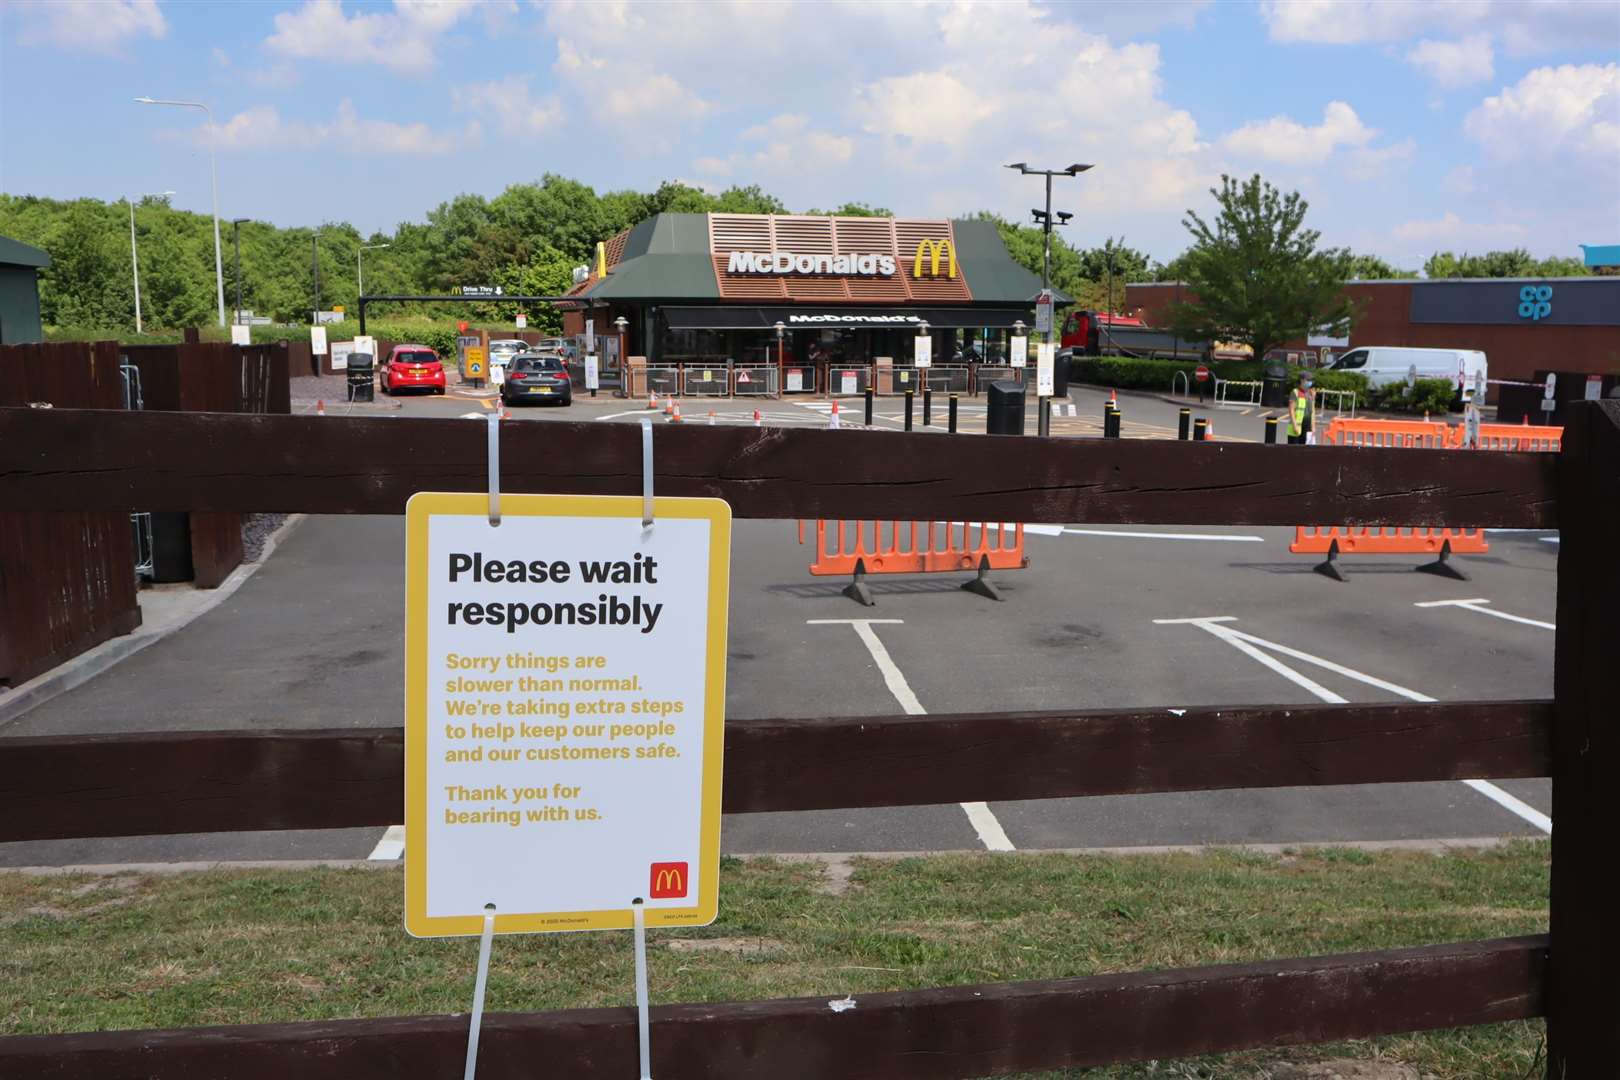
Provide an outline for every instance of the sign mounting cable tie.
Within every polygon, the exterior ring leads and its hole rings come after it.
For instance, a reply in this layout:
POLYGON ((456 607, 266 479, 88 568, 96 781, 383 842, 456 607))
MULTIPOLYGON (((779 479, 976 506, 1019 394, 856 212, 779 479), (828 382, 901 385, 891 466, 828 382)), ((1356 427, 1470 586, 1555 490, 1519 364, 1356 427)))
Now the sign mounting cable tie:
POLYGON ((489 501, 488 518, 491 526, 501 525, 500 505, 499 501, 500 493, 499 431, 500 415, 497 410, 488 415, 488 489, 489 501))
POLYGON ((642 529, 650 529, 654 523, 654 484, 653 461, 653 429, 650 419, 644 418, 640 421, 642 429, 642 465, 643 473, 642 496, 642 529))
POLYGON ((475 1080, 477 1054, 484 1004, 495 917, 495 904, 486 904, 475 983, 473 1009, 471 1014, 464 1074, 464 1080, 475 1080))
MULTIPOLYGON (((638 897, 632 901, 634 940, 634 959, 638 1028, 640 1080, 651 1080, 648 985, 646 951, 646 941, 643 900, 638 897)), ((650 434, 646 437, 650 442, 650 434)))

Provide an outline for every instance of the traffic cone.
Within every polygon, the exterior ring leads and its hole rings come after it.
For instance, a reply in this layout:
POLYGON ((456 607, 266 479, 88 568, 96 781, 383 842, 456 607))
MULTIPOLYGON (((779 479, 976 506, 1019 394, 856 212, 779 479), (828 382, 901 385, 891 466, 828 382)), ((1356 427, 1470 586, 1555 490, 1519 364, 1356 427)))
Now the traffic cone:
POLYGON ((659 406, 656 392, 654 391, 650 393, 648 404, 647 406, 648 410, 657 410, 659 406))
POLYGON ((669 415, 678 408, 673 399, 666 397, 663 411, 665 415, 669 415))
POLYGON ((1526 413, 1521 420, 1521 426, 1528 426, 1528 414, 1526 413))
POLYGON ((1211 421, 1206 425, 1205 434, 1205 441, 1214 441, 1215 437, 1214 432, 1213 421, 1211 421))
POLYGON ((668 422, 681 422, 682 418, 681 416, 679 404, 675 403, 668 422))
POLYGON ((753 422, 755 427, 761 427, 762 422, 760 410, 757 407, 753 412, 753 422))
POLYGON ((841 425, 840 421, 839 402, 835 397, 832 402, 831 412, 829 417, 828 430, 834 430, 840 429, 841 425))
POLYGON ((319 400, 318 400, 315 412, 317 416, 325 416, 324 402, 319 400))
POLYGON ((503 408, 501 416, 502 421, 511 419, 511 413, 509 408, 503 408))
POLYGON ((708 411, 708 424, 712 427, 716 421, 716 411, 712 409, 708 411))
POLYGON ((1112 407, 1117 407, 1117 394, 1115 390, 1111 388, 1110 392, 1109 405, 1112 407))

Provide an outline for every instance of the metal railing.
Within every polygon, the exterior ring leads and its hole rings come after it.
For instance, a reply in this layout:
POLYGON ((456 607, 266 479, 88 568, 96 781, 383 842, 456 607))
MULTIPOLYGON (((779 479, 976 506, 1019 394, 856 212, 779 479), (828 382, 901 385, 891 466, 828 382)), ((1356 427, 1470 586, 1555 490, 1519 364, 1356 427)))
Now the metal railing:
POLYGON ((780 396, 779 379, 780 371, 775 365, 746 365, 732 368, 732 392, 734 396, 753 396, 776 397, 780 396))
POLYGON ((1264 382, 1257 380, 1227 380, 1216 377, 1215 382, 1215 404, 1220 405, 1240 405, 1257 406, 1261 404, 1264 382), (1246 397, 1242 400, 1233 400, 1230 395, 1232 387, 1241 388, 1246 397))
POLYGON ((937 392, 956 393, 969 393, 972 380, 972 371, 967 365, 937 365, 921 370, 924 386, 937 392))
POLYGON ((1185 396, 1190 397, 1190 378, 1185 370, 1179 370, 1173 375, 1171 392, 1172 396, 1185 396), (1180 380, 1181 389, 1178 393, 1177 386, 1177 380, 1180 380))
POLYGON ((862 395, 872 384, 872 367, 868 365, 837 365, 827 368, 827 391, 829 397, 862 395))
POLYGON ((805 364, 801 365, 790 365, 784 368, 782 393, 786 394, 807 393, 815 393, 818 387, 817 370, 814 365, 805 364))
POLYGON ((1315 388, 1313 395, 1313 410, 1319 413, 1324 411, 1324 397, 1332 396, 1334 403, 1332 410, 1336 415, 1354 418, 1356 406, 1356 390, 1341 390, 1321 388, 1315 388), (1349 406, 1347 411, 1344 404, 1346 397, 1349 401, 1349 406))
POLYGON ((729 365, 706 365, 688 364, 683 366, 682 391, 686 396, 701 396, 724 397, 731 393, 731 381, 729 365))

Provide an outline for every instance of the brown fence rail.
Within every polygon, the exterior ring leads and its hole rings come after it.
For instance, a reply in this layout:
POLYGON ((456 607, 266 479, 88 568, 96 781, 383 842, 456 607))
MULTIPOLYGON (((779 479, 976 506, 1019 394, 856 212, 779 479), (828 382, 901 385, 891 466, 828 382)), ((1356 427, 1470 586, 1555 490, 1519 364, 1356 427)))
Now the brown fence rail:
MULTIPOLYGON (((1058 712, 728 721, 724 755, 724 811, 746 813, 1208 790, 1546 776, 1551 770, 1551 701, 1336 705, 1256 708, 1058 712)), ((0 745, 0 842, 98 836, 137 836, 195 832, 203 820, 213 832, 396 825, 403 805, 404 745, 402 728, 370 729, 183 732, 14 738, 0 745)))
MULTIPOLYGON (((1574 407, 1560 455, 1020 439, 897 438, 887 433, 694 428, 659 434, 655 459, 661 493, 727 497, 738 517, 849 517, 1275 525, 1322 519, 1357 524, 1561 527, 1554 701, 1189 710, 1184 718, 1153 710, 735 722, 727 726, 726 809, 732 812, 1202 789, 1552 774, 1554 821, 1550 935, 1224 967, 871 995, 841 1014, 819 999, 656 1008, 652 1046, 659 1076, 964 1078, 1548 1016, 1548 1076, 1566 1080, 1612 1078, 1620 1053, 1620 936, 1613 923, 1612 841, 1620 826, 1620 720, 1613 673, 1620 637, 1620 402, 1574 407)), ((415 490, 484 490, 484 430, 458 421, 131 415, 0 409, 0 503, 30 510, 196 509, 398 513, 415 490)), ((202 818, 220 830, 393 823, 401 804, 401 732, 383 731, 164 734, 6 740, 0 746, 0 804, 10 839, 171 831, 202 818)), ((23 1077, 412 1077, 453 1073, 465 1044, 465 1018, 420 1018, 0 1039, 0 1075, 23 1077)), ((635 1048, 629 1009, 489 1017, 480 1070, 490 1076, 529 1076, 536 1060, 562 1076, 630 1075, 635 1048)), ((506 429, 505 490, 639 493, 639 432, 620 425, 520 424, 506 429)))

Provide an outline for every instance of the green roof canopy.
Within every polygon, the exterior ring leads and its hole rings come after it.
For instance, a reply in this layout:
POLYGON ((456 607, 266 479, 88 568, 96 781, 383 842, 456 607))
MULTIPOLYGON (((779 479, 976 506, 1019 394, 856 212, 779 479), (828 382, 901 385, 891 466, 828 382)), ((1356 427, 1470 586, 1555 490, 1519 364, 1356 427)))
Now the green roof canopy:
POLYGON ((9 265, 39 268, 49 267, 51 263, 50 256, 44 250, 0 235, 0 265, 9 265))

